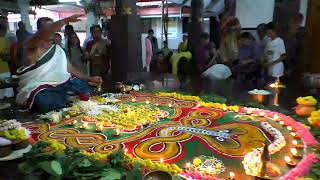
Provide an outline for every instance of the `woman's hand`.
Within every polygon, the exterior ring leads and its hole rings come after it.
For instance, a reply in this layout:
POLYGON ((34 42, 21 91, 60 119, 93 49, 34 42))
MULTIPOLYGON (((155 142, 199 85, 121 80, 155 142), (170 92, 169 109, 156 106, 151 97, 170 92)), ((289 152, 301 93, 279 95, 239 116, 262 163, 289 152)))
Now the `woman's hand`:
POLYGON ((102 78, 99 76, 91 76, 93 77, 89 77, 88 82, 90 85, 94 86, 98 87, 96 86, 101 86, 103 82, 102 78))

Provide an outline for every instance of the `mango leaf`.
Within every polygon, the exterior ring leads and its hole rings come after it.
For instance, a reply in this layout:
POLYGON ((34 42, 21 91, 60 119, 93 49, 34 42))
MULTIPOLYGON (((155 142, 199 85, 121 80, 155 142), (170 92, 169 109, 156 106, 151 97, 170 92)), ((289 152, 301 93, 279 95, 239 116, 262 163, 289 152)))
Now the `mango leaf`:
POLYGON ((62 169, 61 164, 57 161, 53 160, 55 161, 51 161, 51 168, 55 174, 60 175, 62 175, 62 169))
POLYGON ((50 161, 39 162, 39 167, 49 174, 53 176, 58 176, 62 175, 62 169, 60 163, 56 161, 54 161, 48 162, 50 161))
POLYGON ((140 170, 140 168, 139 170, 140 166, 135 166, 132 170, 128 171, 128 173, 126 175, 126 179, 135 180, 139 180, 143 179, 143 175, 140 170))
POLYGON ((78 167, 90 167, 92 165, 90 161, 88 159, 84 159, 83 161, 78 164, 78 167))
POLYGON ((31 174, 35 169, 36 171, 36 166, 32 165, 30 165, 26 160, 26 162, 20 163, 18 166, 18 171, 22 173, 23 174, 31 174))
POLYGON ((102 176, 99 180, 120 180, 123 175, 121 172, 116 169, 110 168, 108 169, 104 172, 102 174, 103 178, 102 176))

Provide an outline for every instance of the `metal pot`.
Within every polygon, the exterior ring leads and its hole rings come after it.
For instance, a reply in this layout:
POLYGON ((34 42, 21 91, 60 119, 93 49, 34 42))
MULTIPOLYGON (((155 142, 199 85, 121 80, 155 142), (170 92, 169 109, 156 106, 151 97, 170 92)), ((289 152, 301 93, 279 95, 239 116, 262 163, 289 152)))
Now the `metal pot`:
POLYGON ((269 103, 269 101, 271 93, 263 93, 255 92, 255 90, 251 91, 249 91, 249 93, 251 96, 253 101, 256 102, 257 102, 264 105, 268 105, 269 103))
POLYGON ((147 173, 143 178, 143 180, 172 180, 173 178, 169 173, 162 171, 152 171, 154 172, 147 173))

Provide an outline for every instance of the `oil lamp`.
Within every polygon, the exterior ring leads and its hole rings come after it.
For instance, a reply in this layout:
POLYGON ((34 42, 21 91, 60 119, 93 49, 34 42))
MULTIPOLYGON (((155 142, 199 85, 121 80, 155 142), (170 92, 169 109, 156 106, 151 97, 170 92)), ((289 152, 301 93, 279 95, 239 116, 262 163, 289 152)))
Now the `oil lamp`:
POLYGON ((277 77, 276 81, 268 86, 273 89, 275 94, 274 97, 274 104, 275 106, 279 106, 279 96, 281 88, 286 88, 286 86, 282 84, 281 85, 280 78, 281 77, 277 77))

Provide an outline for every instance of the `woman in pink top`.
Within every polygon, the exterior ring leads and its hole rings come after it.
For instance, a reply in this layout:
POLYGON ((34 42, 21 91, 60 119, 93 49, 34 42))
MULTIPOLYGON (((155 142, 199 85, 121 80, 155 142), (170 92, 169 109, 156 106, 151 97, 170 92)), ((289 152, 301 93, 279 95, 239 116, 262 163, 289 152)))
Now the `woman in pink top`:
POLYGON ((152 44, 150 39, 148 38, 147 37, 145 41, 146 47, 146 67, 144 68, 147 68, 147 72, 151 71, 150 70, 150 66, 153 54, 152 49, 152 44))

